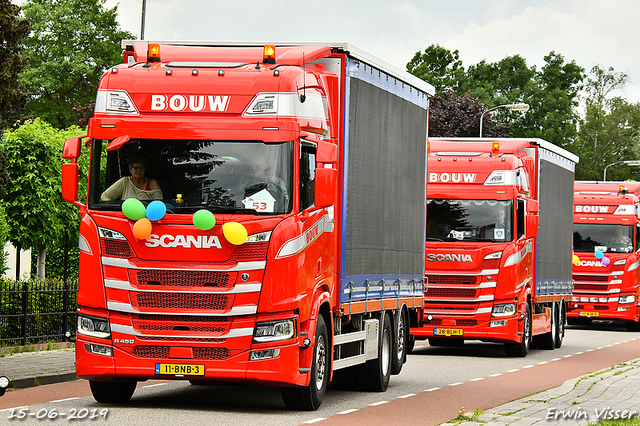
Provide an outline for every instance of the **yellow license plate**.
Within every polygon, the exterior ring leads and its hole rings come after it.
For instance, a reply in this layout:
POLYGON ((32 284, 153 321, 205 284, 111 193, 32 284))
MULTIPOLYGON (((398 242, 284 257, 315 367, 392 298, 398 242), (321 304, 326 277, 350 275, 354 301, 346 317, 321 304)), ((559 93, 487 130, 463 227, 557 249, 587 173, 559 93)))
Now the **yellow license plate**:
POLYGON ((580 317, 599 317, 599 312, 594 312, 582 311, 578 313, 580 317))
POLYGON ((434 335, 441 336, 446 336, 444 335, 453 336, 462 336, 463 334, 463 330, 461 329, 434 329, 434 335))
POLYGON ((181 364, 161 364, 159 363, 155 365, 155 373, 158 375, 173 375, 196 376, 205 376, 205 365, 181 364))

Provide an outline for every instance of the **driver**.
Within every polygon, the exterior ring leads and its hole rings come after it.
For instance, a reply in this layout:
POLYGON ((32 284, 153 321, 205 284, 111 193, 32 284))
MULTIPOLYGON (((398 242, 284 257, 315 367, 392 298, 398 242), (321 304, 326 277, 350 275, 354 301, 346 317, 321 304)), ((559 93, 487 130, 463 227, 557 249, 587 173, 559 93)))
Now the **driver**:
POLYGON ((627 246, 632 244, 632 242, 630 238, 626 235, 625 236, 624 228, 620 227, 616 227, 616 236, 611 240, 610 244, 613 245, 618 245, 627 246))
POLYGON ((253 194, 247 194, 252 186, 261 183, 266 183, 266 188, 273 191, 280 192, 284 195, 285 201, 289 199, 287 188, 283 180, 276 176, 271 175, 267 173, 269 166, 265 158, 261 155, 257 154, 248 161, 249 173, 249 178, 245 184, 244 183, 245 196, 251 195, 253 194))

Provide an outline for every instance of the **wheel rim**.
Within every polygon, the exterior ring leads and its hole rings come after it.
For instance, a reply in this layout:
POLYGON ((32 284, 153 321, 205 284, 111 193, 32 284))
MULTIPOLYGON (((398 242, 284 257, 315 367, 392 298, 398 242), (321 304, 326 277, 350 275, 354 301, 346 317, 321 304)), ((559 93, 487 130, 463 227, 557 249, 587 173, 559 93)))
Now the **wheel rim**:
POLYGON ((559 314, 558 331, 558 336, 560 339, 563 338, 564 334, 565 314, 566 315, 565 311, 563 306, 561 306, 559 314))
POLYGON ((401 314, 399 318, 398 328, 397 345, 398 349, 397 354, 397 359, 402 360, 404 354, 405 348, 405 333, 404 318, 401 314))
POLYGON ((324 385, 325 376, 326 372, 326 353, 325 340, 323 335, 319 335, 317 339, 316 372, 315 383, 317 390, 321 390, 324 385))
POLYGON ((388 329, 384 329, 382 338, 383 338, 381 351, 382 373, 385 377, 388 373, 391 355, 391 342, 390 344, 391 337, 390 333, 388 329))
POLYGON ((524 340, 524 344, 527 349, 529 348, 531 337, 531 322, 530 315, 529 313, 526 317, 525 321, 525 326, 523 338, 524 340))

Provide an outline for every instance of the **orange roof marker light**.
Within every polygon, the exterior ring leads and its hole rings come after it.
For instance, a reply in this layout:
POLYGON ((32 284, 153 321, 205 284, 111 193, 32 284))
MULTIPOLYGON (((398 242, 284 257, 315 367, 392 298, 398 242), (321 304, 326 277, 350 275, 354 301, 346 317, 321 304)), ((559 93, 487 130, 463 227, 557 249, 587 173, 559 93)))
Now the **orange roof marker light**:
POLYGON ((275 64, 276 60, 275 45, 265 45, 263 51, 263 63, 268 64, 275 64))
POLYGON ((157 43, 149 43, 148 48, 148 53, 147 62, 159 62, 161 61, 160 56, 160 45, 157 43))
POLYGON ((492 154, 493 156, 497 156, 499 154, 500 148, 500 143, 498 142, 493 142, 492 145, 492 154))

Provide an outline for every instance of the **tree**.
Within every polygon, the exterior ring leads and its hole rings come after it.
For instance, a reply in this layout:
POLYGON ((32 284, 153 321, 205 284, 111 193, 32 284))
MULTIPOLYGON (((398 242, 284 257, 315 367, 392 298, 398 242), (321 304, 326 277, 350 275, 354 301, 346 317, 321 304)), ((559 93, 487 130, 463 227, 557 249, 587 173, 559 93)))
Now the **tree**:
MULTIPOLYGON (((460 97, 450 90, 445 90, 445 93, 436 93, 431 100, 430 104, 429 121, 429 137, 479 137, 479 130, 480 120, 482 113, 485 109, 481 102, 473 98, 469 91, 460 97)), ((507 136, 506 130, 503 125, 493 123, 490 114, 486 114, 483 119, 483 136, 492 137, 503 137, 507 136)))
POLYGON ((407 71, 424 80, 433 85, 438 93, 442 93, 446 90, 451 90, 455 93, 461 95, 465 92, 460 93, 460 86, 464 85, 466 78, 465 71, 459 58, 459 54, 458 49, 452 52, 438 45, 431 45, 422 53, 417 51, 412 59, 406 66, 407 71))
POLYGON ((130 32, 120 30, 117 20, 117 6, 111 9, 104 9, 105 0, 27 0, 23 7, 25 16, 29 18, 33 25, 33 32, 25 41, 29 63, 21 75, 21 80, 33 95, 27 106, 27 110, 58 128, 65 128, 78 123, 78 112, 95 100, 96 88, 103 73, 108 67, 122 61, 120 40, 134 37, 130 32))
POLYGON ((22 42, 28 36, 30 29, 30 22, 26 19, 22 19, 18 17, 20 9, 17 5, 12 4, 10 0, 0 0, 0 131, 12 125, 22 112, 27 100, 27 95, 18 83, 18 76, 26 64, 26 58, 22 56, 24 49, 22 42))
MULTIPOLYGON (((640 104, 630 104, 624 99, 618 96, 613 96, 615 91, 624 88, 628 80, 626 73, 617 72, 611 67, 604 69, 597 65, 593 67, 585 87, 585 110, 584 119, 580 122, 579 136, 573 147, 572 151, 578 153, 581 159, 576 169, 576 179, 602 180, 605 166, 618 161, 638 159, 638 141, 640 134, 640 104)), ((632 170, 627 167, 616 167, 608 171, 607 180, 624 180, 634 177, 632 170)))
MULTIPOLYGON (((39 254, 38 265, 45 265, 46 247, 70 239, 78 227, 78 217, 73 206, 61 199, 61 181, 62 147, 65 140, 83 134, 79 128, 73 127, 66 130, 57 130, 43 120, 38 119, 24 123, 19 127, 6 131, 0 145, 0 149, 7 154, 7 173, 12 183, 3 202, 6 214, 6 221, 10 230, 9 240, 18 248, 36 248, 39 254)), ((39 270, 39 278, 44 278, 43 266, 39 270)))

